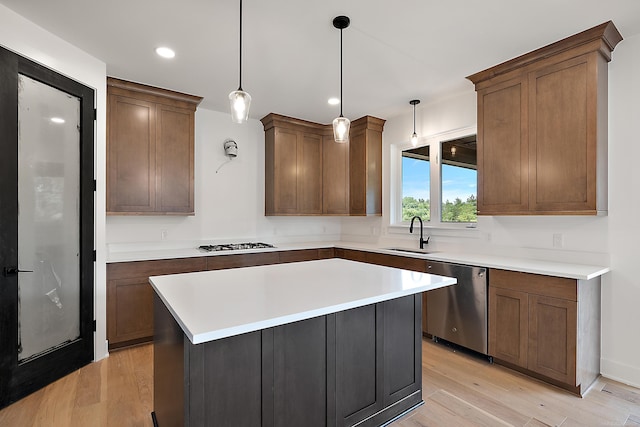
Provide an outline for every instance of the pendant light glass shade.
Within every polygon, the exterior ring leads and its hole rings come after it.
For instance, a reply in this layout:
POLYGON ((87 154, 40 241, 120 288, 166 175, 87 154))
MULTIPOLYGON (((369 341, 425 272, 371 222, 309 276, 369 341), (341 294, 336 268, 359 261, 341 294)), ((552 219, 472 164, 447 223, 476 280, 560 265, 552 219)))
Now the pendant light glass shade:
POLYGON ((420 103, 420 100, 415 99, 408 102, 413 106, 413 133, 411 137, 411 142, 414 147, 417 146, 418 140, 418 136, 416 132, 415 119, 415 115, 416 105, 420 103))
POLYGON ((349 119, 341 116, 333 120, 333 128, 334 138, 335 142, 340 143, 345 143, 349 141, 350 121, 349 119))
POLYGON ((233 122, 237 123, 241 123, 245 122, 248 118, 251 100, 250 94, 240 89, 235 91, 234 91, 229 94, 230 108, 233 122))
POLYGON ((339 16, 333 19, 333 26, 340 30, 340 116, 333 120, 333 130, 335 143, 345 143, 349 141, 350 120, 344 117, 342 111, 342 84, 343 86, 342 77, 342 30, 350 25, 350 19, 346 16, 339 16))
POLYGON ((244 123, 248 118, 251 100, 251 96, 242 89, 242 0, 240 0, 239 23, 239 85, 238 90, 234 91, 229 94, 230 108, 233 122, 238 123, 244 123))

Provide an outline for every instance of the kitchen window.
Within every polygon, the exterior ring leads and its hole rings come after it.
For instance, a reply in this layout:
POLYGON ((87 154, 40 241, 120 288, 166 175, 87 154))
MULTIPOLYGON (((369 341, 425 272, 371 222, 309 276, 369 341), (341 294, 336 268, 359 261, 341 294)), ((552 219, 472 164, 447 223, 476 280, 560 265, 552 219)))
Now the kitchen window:
POLYGON ((474 227, 477 222, 477 156, 475 132, 468 129, 430 138, 417 147, 406 144, 393 145, 392 157, 394 166, 399 170, 392 176, 396 176, 395 195, 392 191, 392 199, 395 203, 394 216, 391 222, 399 225, 408 223, 413 216, 419 216, 432 226, 457 227, 474 227))

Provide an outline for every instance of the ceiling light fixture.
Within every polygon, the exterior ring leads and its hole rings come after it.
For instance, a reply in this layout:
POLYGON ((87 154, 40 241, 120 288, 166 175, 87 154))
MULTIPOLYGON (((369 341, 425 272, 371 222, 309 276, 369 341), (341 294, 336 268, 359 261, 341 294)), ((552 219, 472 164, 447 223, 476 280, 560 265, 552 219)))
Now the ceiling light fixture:
POLYGON ((57 124, 61 124, 65 123, 65 120, 63 118, 57 117, 51 117, 50 120, 53 123, 57 124))
POLYGON ((349 137, 350 119, 343 117, 342 104, 343 85, 342 70, 342 30, 346 28, 350 25, 350 19, 346 16, 339 16, 333 19, 333 26, 340 30, 340 116, 333 120, 333 126, 334 140, 339 143, 345 143, 349 141, 349 137))
POLYGON ((251 97, 247 92, 243 91, 241 82, 242 80, 242 0, 240 0, 239 39, 239 86, 238 90, 234 91, 229 94, 229 97, 232 120, 237 123, 243 123, 248 119, 251 97))
POLYGON ((164 58, 168 58, 168 59, 176 57, 175 56, 175 52, 171 49, 167 47, 159 47, 155 49, 156 54, 164 58))
POLYGON ((409 101, 410 105, 414 106, 413 107, 413 133, 411 137, 411 142, 414 147, 417 145, 418 140, 418 136, 416 132, 415 119, 415 117, 416 105, 420 103, 420 100, 416 99, 409 101))

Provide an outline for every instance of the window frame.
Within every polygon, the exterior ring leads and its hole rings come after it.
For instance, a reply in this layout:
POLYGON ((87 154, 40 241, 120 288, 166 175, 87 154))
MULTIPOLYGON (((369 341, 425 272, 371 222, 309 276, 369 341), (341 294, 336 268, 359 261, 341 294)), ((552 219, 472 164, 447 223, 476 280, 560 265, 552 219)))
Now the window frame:
POLYGON ((390 175, 391 179, 390 192, 390 226, 408 227, 410 222, 402 220, 402 151, 408 149, 428 145, 430 149, 430 220, 425 222, 425 227, 451 229, 462 229, 477 228, 477 222, 441 222, 442 198, 442 175, 441 148, 443 142, 466 137, 477 134, 477 126, 470 126, 418 139, 415 147, 408 141, 391 144, 390 163, 390 175))

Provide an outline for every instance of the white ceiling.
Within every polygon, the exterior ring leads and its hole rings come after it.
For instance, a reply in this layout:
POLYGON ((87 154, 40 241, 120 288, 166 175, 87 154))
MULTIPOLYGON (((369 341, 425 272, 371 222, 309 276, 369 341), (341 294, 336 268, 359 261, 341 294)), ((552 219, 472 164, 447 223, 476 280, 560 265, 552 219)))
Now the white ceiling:
MULTIPOLYGON (((343 115, 352 119, 368 114, 384 118, 403 113, 413 114, 408 101, 417 97, 424 104, 473 87, 466 76, 609 20, 613 21, 624 37, 640 34, 640 0, 539 0, 526 2, 510 0, 328 0, 243 0, 243 89, 252 95, 251 117, 258 119, 273 112, 327 124, 339 114, 339 107, 327 105, 327 98, 339 95, 339 31, 332 26, 332 19, 340 14, 351 17, 351 26, 343 31, 344 61, 343 115)), ((205 97, 201 107, 224 112, 228 110, 228 93, 238 88, 238 0, 0 0, 7 7, 106 63, 108 75, 205 97), (161 45, 171 46, 178 53, 172 61, 156 57, 154 49, 161 45)))

